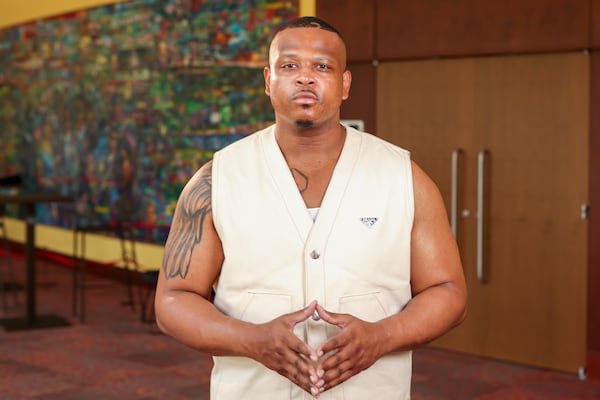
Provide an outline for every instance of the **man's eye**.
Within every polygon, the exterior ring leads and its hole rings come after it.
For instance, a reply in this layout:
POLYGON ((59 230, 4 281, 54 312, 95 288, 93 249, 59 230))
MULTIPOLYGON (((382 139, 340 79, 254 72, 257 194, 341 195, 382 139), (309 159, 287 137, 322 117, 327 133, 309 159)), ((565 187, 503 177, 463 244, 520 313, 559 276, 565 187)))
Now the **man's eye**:
POLYGON ((317 69, 322 70, 328 70, 329 68, 327 64, 318 64, 317 67, 317 69))
POLYGON ((296 64, 292 63, 287 63, 280 66, 284 69, 292 69, 296 67, 296 64))

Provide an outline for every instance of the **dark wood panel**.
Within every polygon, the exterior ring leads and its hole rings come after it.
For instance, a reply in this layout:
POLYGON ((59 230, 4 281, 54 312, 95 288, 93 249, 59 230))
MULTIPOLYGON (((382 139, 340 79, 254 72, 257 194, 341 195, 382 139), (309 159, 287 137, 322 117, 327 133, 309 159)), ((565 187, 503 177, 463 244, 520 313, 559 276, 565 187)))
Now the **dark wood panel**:
POLYGON ((596 49, 600 48, 600 0, 590 0, 591 4, 591 47, 596 49))
POLYGON ((589 48, 591 0, 508 0, 500 1, 456 0, 452 1, 442 0, 376 0, 376 7, 376 59, 385 60, 420 57, 451 56, 556 51, 589 48))
POLYGON ((316 15, 335 26, 342 34, 346 42, 348 54, 348 60, 352 62, 372 60, 374 58, 375 28, 374 14, 375 6, 375 0, 339 0, 316 0, 316 15))
POLYGON ((372 63, 358 64, 350 64, 348 67, 352 74, 352 81, 350 95, 348 99, 342 104, 341 113, 342 119, 362 119, 365 123, 365 130, 376 135, 375 116, 375 89, 376 84, 375 79, 375 68, 372 63))
POLYGON ((600 104, 600 52, 592 52, 591 61, 591 75, 590 130, 590 140, 589 197, 590 209, 588 242, 589 250, 588 293, 588 349, 600 353, 600 211, 600 104))

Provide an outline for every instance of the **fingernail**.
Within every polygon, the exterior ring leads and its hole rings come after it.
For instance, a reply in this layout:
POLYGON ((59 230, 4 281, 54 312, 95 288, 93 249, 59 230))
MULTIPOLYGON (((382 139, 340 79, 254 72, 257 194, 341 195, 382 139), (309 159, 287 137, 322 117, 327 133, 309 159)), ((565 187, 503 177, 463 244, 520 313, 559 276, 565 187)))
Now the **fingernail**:
POLYGON ((323 388, 324 384, 324 380, 323 379, 319 380, 316 384, 316 386, 320 388, 321 389, 323 388))
POLYGON ((317 388, 313 387, 311 387, 311 393, 314 397, 315 396, 320 392, 317 388))
POLYGON ((309 375, 309 379, 312 383, 316 383, 315 382, 317 379, 318 378, 313 375, 309 375))
POLYGON ((320 378, 324 376, 324 371, 323 369, 319 369, 317 372, 318 377, 320 378))

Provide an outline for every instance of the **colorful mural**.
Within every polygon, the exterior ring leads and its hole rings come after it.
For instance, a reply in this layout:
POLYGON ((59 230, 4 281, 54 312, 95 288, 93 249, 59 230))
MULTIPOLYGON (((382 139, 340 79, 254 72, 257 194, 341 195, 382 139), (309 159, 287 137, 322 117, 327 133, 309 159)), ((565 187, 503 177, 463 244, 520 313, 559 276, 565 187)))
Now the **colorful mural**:
MULTIPOLYGON (((27 190, 56 190, 77 196, 76 214, 83 220, 108 222, 124 217, 137 223, 141 240, 163 243, 180 190, 190 176, 220 148, 272 122, 274 117, 268 97, 264 93, 262 68, 265 64, 270 33, 277 24, 297 16, 298 1, 250 0, 137 0, 77 12, 0 31, 0 176, 19 173, 24 176, 27 190)), ((72 227, 74 212, 72 205, 56 204, 38 207, 39 223, 64 227, 72 227)))

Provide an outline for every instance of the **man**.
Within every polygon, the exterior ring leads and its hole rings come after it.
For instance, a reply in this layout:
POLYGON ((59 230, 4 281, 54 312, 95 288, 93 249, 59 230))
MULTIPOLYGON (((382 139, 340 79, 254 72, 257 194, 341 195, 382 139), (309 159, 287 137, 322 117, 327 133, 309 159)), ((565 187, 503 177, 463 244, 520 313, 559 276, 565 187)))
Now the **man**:
POLYGON ((462 321, 465 315, 466 289, 457 247, 449 227, 444 205, 436 186, 410 158, 408 152, 365 133, 340 125, 340 105, 349 95, 352 74, 346 69, 345 43, 335 28, 315 17, 303 17, 281 28, 274 34, 269 53, 269 64, 264 70, 266 94, 270 97, 277 118, 274 125, 237 142, 216 153, 213 161, 203 166, 186 185, 179 200, 166 246, 156 297, 157 322, 163 331, 190 347, 215 356, 211 384, 211 399, 299 399, 315 397, 326 399, 406 399, 410 398, 411 349, 437 338, 462 321))

